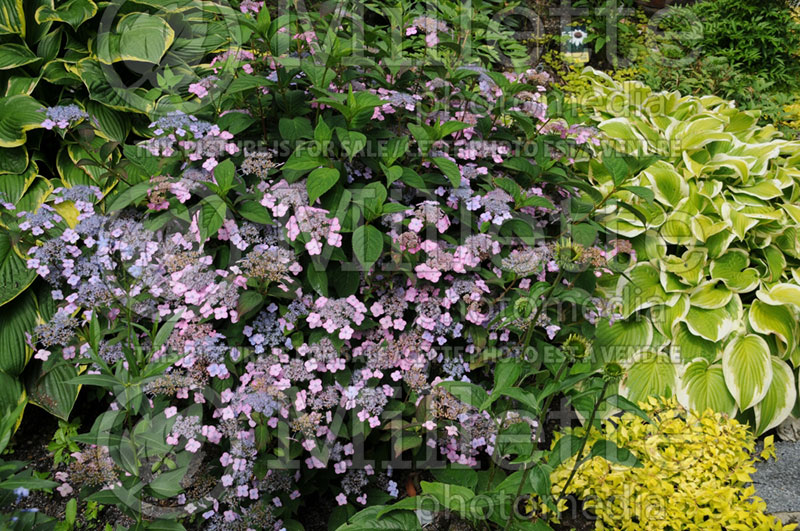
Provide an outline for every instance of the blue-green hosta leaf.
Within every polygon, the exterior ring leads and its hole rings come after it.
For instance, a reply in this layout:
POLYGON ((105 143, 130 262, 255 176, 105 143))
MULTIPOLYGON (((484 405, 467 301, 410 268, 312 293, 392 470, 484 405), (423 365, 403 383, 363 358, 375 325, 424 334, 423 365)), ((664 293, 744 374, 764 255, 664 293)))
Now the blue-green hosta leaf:
POLYGON ((797 319, 795 313, 787 306, 776 306, 767 304, 757 299, 751 302, 748 314, 749 323, 756 332, 767 335, 773 334, 782 342, 784 347, 788 346, 793 347, 797 336, 797 319))
POLYGON ((158 64, 175 39, 175 32, 165 20, 157 16, 139 12, 133 12, 125 15, 120 19, 115 30, 97 34, 96 50, 97 56, 100 61, 106 64, 122 61, 137 61, 158 64))
POLYGON ((10 43, 5 43, 0 49, 0 70, 7 70, 17 68, 34 62, 39 61, 39 57, 35 54, 26 46, 20 44, 10 43))
POLYGON ((105 66, 94 58, 88 57, 77 62, 74 67, 70 67, 69 72, 78 75, 86 87, 92 99, 116 110, 146 114, 150 112, 154 106, 153 102, 145 96, 145 91, 141 88, 128 88, 110 66, 105 66))
POLYGON ((27 268, 26 261, 17 249, 12 244, 9 233, 4 230, 0 230, 0 306, 4 305, 16 297, 26 289, 33 281, 37 275, 35 270, 27 268))
POLYGON ((130 131, 131 127, 129 116, 123 113, 114 110, 93 100, 86 103, 86 110, 99 127, 98 133, 108 140, 112 140, 120 143, 124 143, 130 131))
POLYGON ((704 309, 717 309, 726 306, 732 298, 733 294, 722 282, 711 281, 703 284, 694 289, 690 295, 690 302, 692 307, 704 309))
POLYGON ((26 342, 26 333, 32 333, 37 323, 37 311, 35 298, 31 289, 27 289, 18 297, 0 308, 0 360, 0 372, 13 376, 19 375, 24 369, 32 353, 31 349, 26 342))
POLYGON ((0 99, 0 147, 10 148, 23 145, 26 140, 26 131, 40 127, 45 115, 40 111, 43 107, 40 103, 30 96, 23 94, 19 94, 0 99))
POLYGON ((686 407, 698 411, 704 411, 708 409, 734 416, 737 408, 736 403, 727 386, 721 363, 712 363, 705 359, 699 359, 690 363, 681 369, 680 381, 681 385, 677 394, 679 401, 686 407))
POLYGON ((55 9, 50 6, 42 6, 36 10, 35 19, 38 24, 42 24, 46 22, 63 22, 69 24, 73 29, 77 29, 82 23, 92 18, 97 13, 97 5, 91 0, 69 0, 55 9))
MULTIPOLYGON (((29 159, 27 149, 23 146, 19 146, 14 148, 0 148, 0 175, 13 174, 22 174, 28 167, 29 159)), ((21 195, 22 191, 14 197, 7 196, 9 201, 14 201, 21 195)), ((0 186, 5 187, 5 183, 0 181, 0 186)), ((3 178, 4 181, 13 177, 3 178)))
POLYGON ((677 386, 677 377, 676 364, 667 354, 647 351, 636 356, 635 361, 628 367, 625 379, 621 382, 620 393, 634 403, 644 401, 651 396, 671 396, 675 393, 677 386))
POLYGON ((28 387, 29 401, 41 407, 51 414, 63 420, 67 420, 75 403, 80 389, 80 385, 68 382, 79 374, 72 364, 58 363, 52 363, 51 359, 47 363, 41 364, 41 368, 33 376, 28 387))
POLYGON ((622 314, 625 319, 638 310, 666 303, 669 297, 660 282, 660 275, 657 269, 648 263, 643 263, 638 265, 628 274, 628 278, 621 277, 616 292, 621 296, 622 304, 622 314))
POLYGON ((756 434, 759 435, 777 426, 787 418, 794 407, 797 396, 797 387, 793 371, 788 364, 779 358, 773 356, 771 360, 772 370, 772 378, 767 392, 763 399, 755 406, 754 410, 756 422, 756 434))
POLYGON ((652 325, 649 320, 641 316, 635 316, 631 319, 616 321, 613 325, 609 325, 608 318, 598 321, 595 331, 596 336, 593 348, 593 356, 597 364, 601 365, 607 362, 628 359, 632 358, 635 354, 651 346, 654 334, 652 325))
POLYGON ((786 304, 792 304, 800 308, 800 286, 788 283, 778 283, 767 289, 762 289, 757 292, 757 298, 770 305, 780 306, 786 304))
POLYGON ((711 278, 720 280, 732 291, 739 293, 751 291, 758 286, 759 278, 758 271, 752 268, 748 268, 749 262, 748 252, 738 249, 731 249, 712 262, 709 270, 711 278))
POLYGON ((771 358, 768 344, 760 336, 753 334, 737 335, 730 340, 723 351, 722 364, 726 383, 740 410, 746 410, 761 401, 767 393, 772 377, 772 369, 771 358))

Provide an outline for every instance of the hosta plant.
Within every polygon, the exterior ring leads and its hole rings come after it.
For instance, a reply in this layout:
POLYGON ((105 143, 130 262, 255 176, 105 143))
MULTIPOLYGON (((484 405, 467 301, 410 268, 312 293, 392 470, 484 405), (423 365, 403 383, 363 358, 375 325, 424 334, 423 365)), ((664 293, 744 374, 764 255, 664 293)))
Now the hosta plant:
POLYGON ((800 305, 800 204, 800 142, 783 139, 772 126, 756 127, 757 112, 740 110, 732 103, 713 96, 699 98, 672 92, 657 93, 637 82, 615 82, 605 74, 587 69, 584 74, 594 87, 578 102, 611 146, 620 151, 653 156, 655 162, 635 176, 629 186, 619 187, 613 175, 596 159, 581 165, 599 194, 614 190, 614 196, 627 204, 626 210, 600 211, 597 221, 612 233, 631 240, 637 257, 626 272, 604 286, 607 294, 615 299, 623 318, 612 326, 599 328, 596 347, 604 356, 627 361, 630 370, 623 388, 633 402, 651 395, 678 395, 686 406, 702 410, 708 407, 730 415, 748 413, 758 434, 781 423, 795 407, 797 392, 796 368, 800 365, 797 318, 800 305))

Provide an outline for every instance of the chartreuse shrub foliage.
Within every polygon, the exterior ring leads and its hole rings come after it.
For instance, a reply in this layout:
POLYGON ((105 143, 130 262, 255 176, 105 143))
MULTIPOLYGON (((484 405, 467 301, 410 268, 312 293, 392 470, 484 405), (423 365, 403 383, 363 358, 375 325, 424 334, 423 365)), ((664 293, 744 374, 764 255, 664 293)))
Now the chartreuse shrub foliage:
POLYGON ((597 159, 584 164, 584 171, 600 195, 611 192, 629 208, 601 210, 600 223, 612 233, 631 240, 638 258, 625 273, 606 285, 607 295, 616 298, 623 320, 597 329, 597 355, 626 360, 630 367, 624 390, 633 402, 651 395, 679 395, 683 404, 702 411, 708 408, 731 415, 750 412, 756 433, 762 433, 783 421, 795 406, 797 391, 796 369, 800 364, 797 309, 800 304, 800 267, 798 239, 800 228, 800 142, 783 140, 772 126, 757 127, 758 112, 738 110, 732 103, 713 96, 694 97, 672 92, 657 92, 637 82, 618 83, 602 73, 588 69, 583 73, 594 87, 579 103, 612 146, 623 152, 653 155, 660 159, 632 179, 632 186, 621 186, 597 159))
MULTIPOLYGON (((583 500, 584 508, 597 515, 596 529, 628 531, 646 529, 655 531, 790 530, 796 528, 796 524, 783 525, 773 517, 765 514, 766 504, 755 493, 751 478, 756 460, 774 456, 771 437, 766 438, 764 451, 755 457, 755 440, 748 427, 725 415, 707 410, 701 413, 685 409, 674 399, 650 399, 642 406, 649 419, 629 413, 603 423, 602 430, 592 430, 587 446, 593 447, 598 439, 610 439, 630 450, 638 459, 642 467, 626 467, 613 463, 602 457, 592 457, 581 463, 566 492, 583 500)), ((575 465, 574 457, 554 471, 551 477, 554 492, 561 492, 575 465)), ((562 436, 581 435, 586 429, 582 427, 566 431, 562 436)))

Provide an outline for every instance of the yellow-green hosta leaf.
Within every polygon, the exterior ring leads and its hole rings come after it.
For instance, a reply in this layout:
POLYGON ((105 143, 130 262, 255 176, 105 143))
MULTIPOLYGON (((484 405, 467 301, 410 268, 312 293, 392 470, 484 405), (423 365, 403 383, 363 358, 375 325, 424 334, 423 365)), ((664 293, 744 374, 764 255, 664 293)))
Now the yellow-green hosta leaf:
POLYGON ((640 224, 637 219, 638 225, 619 219, 611 219, 605 224, 609 231, 629 239, 633 238, 646 232, 647 229, 640 224))
POLYGON ((707 340, 699 336, 692 334, 685 322, 677 322, 673 325, 672 336, 673 340, 672 345, 672 349, 677 351, 684 363, 690 362, 698 358, 703 358, 711 362, 716 361, 721 350, 719 343, 707 340))
POLYGON ((737 322, 727 312, 722 309, 708 310, 695 307, 691 307, 687 313, 684 321, 692 333, 713 342, 720 341, 737 328, 737 322))
POLYGON ((637 356, 628 368, 625 379, 621 382, 620 393, 634 403, 643 401, 652 396, 671 396, 675 393, 677 386, 677 377, 676 364, 667 354, 647 351, 637 356))
MULTIPOLYGON (((706 249, 702 248, 695 248, 685 251, 681 257, 670 255, 663 258, 660 265, 662 270, 675 275, 685 284, 691 286, 695 286, 699 283, 701 279, 705 279, 706 249)), ((665 289, 670 290, 666 284, 662 281, 662 285, 665 285, 665 289)), ((678 291, 685 291, 681 287, 678 291)))
POLYGON ((728 227, 727 223, 719 219, 713 219, 710 217, 703 215, 697 215, 692 217, 691 224, 691 229, 692 233, 697 240, 703 242, 707 241, 712 236, 719 233, 728 227))
POLYGON ((691 306, 704 309, 717 309, 726 306, 730 301, 733 295, 731 291, 725 287, 723 283, 714 281, 710 281, 699 286, 692 291, 690 295, 691 306))
POLYGON ((794 205, 789 203, 781 205, 782 207, 796 223, 800 223, 800 206, 794 205))
POLYGON ((729 341, 723 352, 722 363, 725 380, 731 393, 740 409, 745 410, 753 406, 762 400, 768 391, 773 372, 769 347, 765 340, 759 336, 754 334, 738 335, 729 341))
POLYGON ((744 240, 747 232, 755 226, 759 221, 750 217, 736 210, 731 204, 726 202, 722 206, 721 213, 722 219, 726 221, 733 232, 739 240, 744 240))
POLYGON ((782 192, 779 186, 780 183, 775 179, 769 179, 767 180, 763 180, 751 186, 739 188, 730 188, 734 192, 750 195, 757 198, 767 200, 782 196, 782 192))
POLYGON ((649 320, 641 316, 635 316, 631 319, 615 321, 613 325, 609 325, 608 319, 602 319, 596 324, 595 333, 595 342, 593 346, 593 355, 597 364, 601 365, 607 362, 628 359, 632 358, 635 354, 651 346, 654 335, 652 325, 649 320))
POLYGON ((748 252, 738 249, 730 249, 724 254, 712 262, 709 270, 711 278, 716 280, 720 280, 732 291, 741 293, 751 291, 757 287, 759 282, 759 275, 756 269, 748 268, 749 262, 748 252))
POLYGON ((649 181, 657 200, 664 204, 674 207, 689 194, 689 189, 688 185, 684 179, 675 169, 672 165, 664 161, 658 161, 646 169, 643 173, 649 181))
POLYGON ((768 268, 769 276, 763 280, 766 282, 775 282, 781 279, 784 274, 787 265, 786 258, 782 251, 773 245, 763 248, 763 251, 766 262, 768 268))
POLYGON ((731 156, 725 153, 718 153, 704 165, 703 171, 707 174, 715 173, 714 172, 737 176, 743 182, 748 182, 750 175, 750 167, 757 162, 754 157, 731 156), (719 172, 716 170, 723 170, 719 172))
POLYGON ((792 304, 800 308, 800 286, 788 283, 779 283, 765 290, 758 291, 756 295, 762 301, 770 305, 780 306, 786 304, 792 304))
POLYGON ((625 319, 635 311, 665 303, 669 297, 660 282, 660 276, 658 270, 647 262, 638 265, 625 277, 620 278, 618 289, 622 302, 622 314, 625 319))
POLYGON ((597 125, 598 129, 604 132, 607 137, 614 140, 618 140, 626 146, 647 146, 646 140, 642 134, 637 131, 634 125, 626 118, 613 118, 602 122, 597 125))
POLYGON ((776 306, 767 304, 757 299, 752 301, 748 313, 748 320, 754 331, 767 335, 772 334, 779 338, 785 346, 793 346, 795 342, 797 326, 797 316, 786 306, 776 306))
POLYGON ((669 214, 665 223, 660 227, 659 232, 661 236, 668 244, 675 245, 691 246, 694 243, 695 239, 692 233, 692 214, 679 210, 675 210, 669 214))
POLYGON ((756 424, 756 435, 759 435, 777 426, 789 416, 795 404, 797 396, 797 388, 793 372, 787 363, 779 358, 773 356, 771 360, 772 370, 772 378, 767 392, 763 399, 754 408, 756 424))
POLYGON ((698 411, 712 410, 725 413, 732 417, 736 414, 737 405, 727 386, 723 372, 723 366, 719 363, 712 363, 705 359, 697 359, 682 368, 680 378, 680 386, 678 394, 679 401, 686 407, 698 411))
POLYGON ((681 294, 672 304, 654 306, 650 312, 651 320, 653 324, 660 333, 669 339, 673 338, 673 327, 676 321, 684 319, 690 307, 688 300, 688 296, 681 294))

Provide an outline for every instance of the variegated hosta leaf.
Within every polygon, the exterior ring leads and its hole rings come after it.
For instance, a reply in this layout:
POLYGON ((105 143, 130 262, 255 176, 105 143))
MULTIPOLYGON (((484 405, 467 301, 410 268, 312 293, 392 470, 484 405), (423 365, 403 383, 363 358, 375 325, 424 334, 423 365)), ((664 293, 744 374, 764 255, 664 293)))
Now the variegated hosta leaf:
POLYGON ((713 342, 721 341, 738 327, 737 319, 722 309, 707 310, 691 306, 684 320, 691 333, 713 342))
MULTIPOLYGON (((667 272, 673 273, 679 277, 683 283, 691 286, 695 286, 699 283, 701 279, 705 279, 705 266, 707 258, 707 249, 692 249, 688 250, 679 257, 672 255, 666 256, 659 265, 667 272)), ((665 288, 669 293, 670 289, 665 284, 665 288)))
POLYGON ((723 204, 721 212, 723 220, 727 222, 732 231, 739 240, 744 240, 749 230, 751 230, 758 222, 758 220, 738 211, 734 206, 727 202, 723 204))
POLYGON ((764 339, 754 334, 737 335, 728 343, 723 352, 722 363, 725 380, 732 395, 741 410, 748 409, 763 399, 767 392, 772 378, 772 365, 769 347, 764 339))
POLYGON ((630 359, 639 352, 651 346, 653 339, 653 327, 649 320, 642 315, 634 315, 630 319, 617 321, 610 325, 608 319, 601 320, 597 323, 595 331, 595 341, 593 347, 593 356, 597 365, 601 365, 607 362, 630 359))
POLYGON ((768 289, 764 290, 760 290, 757 294, 757 298, 768 304, 778 306, 786 304, 792 304, 800 308, 800 286, 788 283, 781 283, 775 285, 768 289))
POLYGON ((659 202, 674 207, 689 194, 689 187, 685 179, 676 170, 672 165, 664 161, 657 161, 641 173, 649 180, 656 198, 659 202))
POLYGON ((750 292, 758 286, 759 278, 758 272, 752 268, 748 268, 749 263, 748 252, 737 249, 730 249, 716 260, 712 261, 709 272, 712 279, 721 280, 731 291, 740 292, 750 292))
POLYGON ((627 370, 627 374, 621 385, 620 393, 634 403, 645 400, 651 396, 671 396, 677 391, 677 377, 676 362, 666 354, 646 351, 636 356, 627 370))
POLYGON ((680 386, 677 394, 679 402, 686 407, 699 411, 704 411, 709 408, 715 411, 726 413, 730 416, 734 416, 737 409, 736 403, 727 386, 721 363, 712 363, 705 359, 698 359, 682 367, 680 371, 680 386))
POLYGON ((754 408, 756 424, 756 434, 759 435, 775 427, 788 417, 794 407, 797 396, 797 389, 794 374, 788 364, 779 358, 773 356, 771 360, 772 372, 772 379, 767 392, 763 399, 754 408))
POLYGON ((751 304, 748 314, 749 322, 752 327, 755 331, 765 335, 774 334, 783 343, 784 347, 795 347, 796 343, 797 320, 795 315, 788 306, 775 306, 767 304, 759 300, 754 300, 751 304))
POLYGON ((721 349, 719 343, 707 340, 699 336, 692 334, 685 322, 676 322, 673 327, 672 336, 673 338, 672 349, 678 352, 682 361, 686 363, 699 358, 703 358, 711 362, 716 361, 721 349))
POLYGON ((658 270, 647 262, 638 265, 628 274, 628 278, 621 277, 618 286, 618 291, 622 301, 622 314, 625 319, 635 311, 665 303, 669 297, 660 282, 660 276, 658 270))
POLYGON ((726 306, 730 301, 733 295, 731 291, 727 289, 723 283, 712 281, 701 285, 691 292, 690 297, 690 302, 692 307, 704 309, 717 309, 726 306))
POLYGON ((684 319, 689 309, 688 296, 682 295, 676 299, 672 305, 661 305, 653 307, 650 312, 651 319, 653 324, 660 333, 670 339, 673 337, 673 327, 676 321, 684 319))

